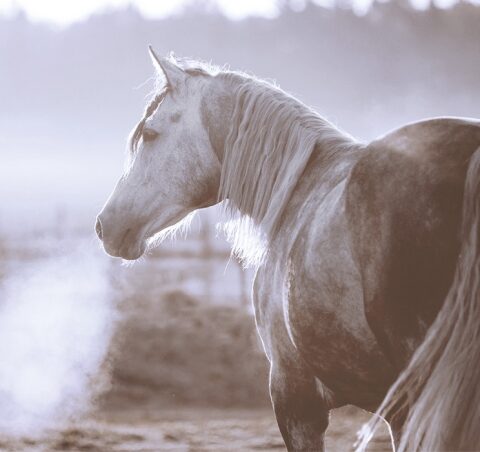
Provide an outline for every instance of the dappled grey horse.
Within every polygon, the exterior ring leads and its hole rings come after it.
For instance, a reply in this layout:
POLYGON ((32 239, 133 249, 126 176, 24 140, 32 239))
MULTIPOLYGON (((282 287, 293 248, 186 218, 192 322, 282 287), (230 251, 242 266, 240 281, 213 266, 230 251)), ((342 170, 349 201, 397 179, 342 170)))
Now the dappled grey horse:
MULTIPOLYGON (((160 81, 155 95, 132 133, 125 171, 99 216, 95 227, 107 253, 134 261, 194 210, 223 202, 231 216, 226 228, 236 256, 257 268, 253 291, 256 321, 270 365, 270 391, 278 425, 289 450, 323 450, 330 409, 350 403, 378 414, 390 423, 399 450, 474 450, 480 443, 480 258, 480 121, 450 118, 432 119, 408 125, 366 145, 352 139, 296 99, 271 84, 247 75, 191 61, 159 58, 151 51, 160 81)), ((364 447, 370 434, 367 429, 360 448, 364 447)))

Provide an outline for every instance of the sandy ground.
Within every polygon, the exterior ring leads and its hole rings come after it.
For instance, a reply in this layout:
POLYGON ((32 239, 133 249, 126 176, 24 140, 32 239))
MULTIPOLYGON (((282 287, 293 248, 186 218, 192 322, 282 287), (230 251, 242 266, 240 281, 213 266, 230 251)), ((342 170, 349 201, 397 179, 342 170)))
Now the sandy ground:
MULTIPOLYGON (((271 411, 263 410, 217 410, 183 409, 151 412, 121 412, 98 415, 93 419, 77 423, 61 433, 52 433, 48 439, 36 440, 25 438, 14 440, 0 438, 0 451, 97 451, 101 452, 166 451, 198 452, 217 451, 284 451, 285 448, 271 411)), ((368 414, 348 407, 334 411, 327 435, 327 450, 333 452, 345 452, 353 450, 357 430, 368 418, 368 414)), ((390 451, 386 428, 374 440, 369 451, 390 451)))

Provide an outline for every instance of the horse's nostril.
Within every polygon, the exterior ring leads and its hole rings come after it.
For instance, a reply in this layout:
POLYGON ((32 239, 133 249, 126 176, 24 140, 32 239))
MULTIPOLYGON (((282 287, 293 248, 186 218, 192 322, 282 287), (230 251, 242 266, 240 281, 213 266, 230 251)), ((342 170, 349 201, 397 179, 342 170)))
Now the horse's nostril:
POLYGON ((96 233, 100 240, 103 240, 103 234, 101 222, 99 218, 97 218, 96 225, 95 224, 95 229, 96 233))

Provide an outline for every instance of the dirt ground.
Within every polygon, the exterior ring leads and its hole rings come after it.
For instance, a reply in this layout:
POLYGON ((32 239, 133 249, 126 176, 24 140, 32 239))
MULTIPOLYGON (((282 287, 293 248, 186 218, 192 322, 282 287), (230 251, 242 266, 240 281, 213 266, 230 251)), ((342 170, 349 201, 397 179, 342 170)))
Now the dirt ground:
MULTIPOLYGON (((52 433, 47 439, 37 440, 25 438, 14 440, 0 439, 0 451, 58 451, 141 452, 172 451, 199 452, 222 451, 284 451, 285 448, 271 411, 263 410, 237 410, 181 409, 180 410, 124 412, 100 414, 94 419, 77 423, 61 433, 52 433)), ((343 452, 352 451, 358 428, 368 419, 368 415, 362 411, 347 407, 333 412, 330 426, 327 433, 327 450, 333 452, 343 452)), ((385 452, 390 451, 386 428, 372 442, 370 451, 385 452)))

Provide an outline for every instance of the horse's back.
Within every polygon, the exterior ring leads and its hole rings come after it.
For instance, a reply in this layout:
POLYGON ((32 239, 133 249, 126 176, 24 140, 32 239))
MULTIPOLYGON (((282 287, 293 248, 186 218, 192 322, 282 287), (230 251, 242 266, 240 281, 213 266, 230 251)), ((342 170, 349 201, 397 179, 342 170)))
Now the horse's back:
POLYGON ((432 322, 442 303, 451 284, 460 244, 459 232, 465 176, 470 157, 480 145, 480 121, 445 118, 424 121, 403 127, 368 145, 351 172, 346 192, 347 213, 351 244, 362 278, 367 319, 377 338, 399 370, 421 340, 426 328, 432 322))
MULTIPOLYGON (((480 120, 456 118, 434 118, 406 125, 389 133, 383 137, 372 142, 366 149, 371 153, 379 152, 394 158, 409 160, 419 166, 426 165, 431 169, 437 170, 437 174, 429 173, 437 178, 442 178, 450 176, 459 177, 458 173, 449 171, 466 162, 461 160, 463 158, 468 160, 473 151, 478 147, 480 132, 480 120)), ((463 182, 464 178, 462 172, 461 177, 463 182)))

